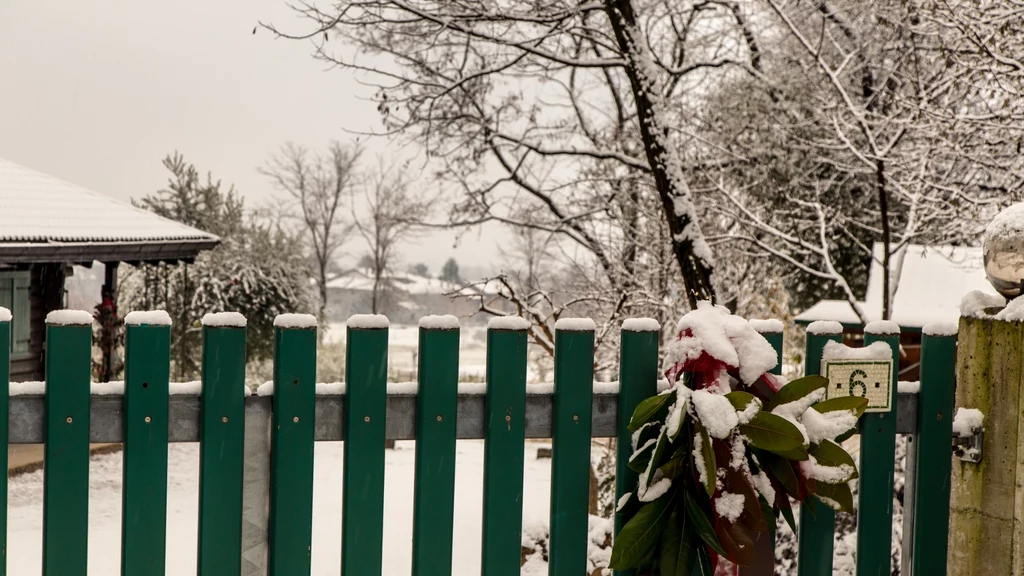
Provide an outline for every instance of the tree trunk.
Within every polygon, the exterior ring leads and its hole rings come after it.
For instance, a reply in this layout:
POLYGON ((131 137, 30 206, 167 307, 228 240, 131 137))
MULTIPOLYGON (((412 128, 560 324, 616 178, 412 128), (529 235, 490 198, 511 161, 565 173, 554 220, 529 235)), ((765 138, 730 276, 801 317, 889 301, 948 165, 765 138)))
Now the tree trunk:
POLYGON ((672 238, 673 252, 680 267, 690 305, 695 308, 697 300, 714 300, 715 295, 712 283, 713 261, 697 220, 692 194, 683 178, 679 154, 671 145, 669 129, 662 107, 662 87, 653 68, 654 59, 646 40, 641 34, 631 0, 606 0, 605 10, 610 20, 618 45, 628 63, 625 68, 634 96, 642 139, 672 238))

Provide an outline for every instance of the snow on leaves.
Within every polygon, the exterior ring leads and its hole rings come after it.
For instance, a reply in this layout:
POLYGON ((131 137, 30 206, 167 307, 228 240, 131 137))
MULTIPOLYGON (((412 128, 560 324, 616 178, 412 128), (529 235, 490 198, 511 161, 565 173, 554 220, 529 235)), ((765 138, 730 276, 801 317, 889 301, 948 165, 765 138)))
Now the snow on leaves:
POLYGON ((863 398, 841 398, 822 401, 827 380, 813 375, 784 384, 768 372, 778 363, 774 349, 748 321, 703 301, 677 323, 678 339, 668 347, 666 375, 672 388, 638 404, 630 422, 635 450, 628 465, 639 474, 638 489, 623 500, 636 496, 640 503, 636 514, 626 523, 612 549, 611 569, 652 569, 666 554, 676 555, 681 548, 689 551, 677 560, 696 567, 692 573, 711 576, 721 561, 748 566, 754 557, 750 532, 767 532, 780 512, 792 523, 791 498, 801 501, 812 494, 840 510, 853 508, 848 481, 858 476, 853 458, 834 440, 850 433, 867 404, 863 398))

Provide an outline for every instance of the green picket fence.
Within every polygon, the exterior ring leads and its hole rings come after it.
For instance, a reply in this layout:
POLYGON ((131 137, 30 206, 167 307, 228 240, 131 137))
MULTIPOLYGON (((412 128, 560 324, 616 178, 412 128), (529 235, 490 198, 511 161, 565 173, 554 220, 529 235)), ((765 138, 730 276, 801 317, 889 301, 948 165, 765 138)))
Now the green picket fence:
MULTIPOLYGON (((314 442, 344 440, 342 570, 344 574, 378 575, 382 572, 385 440, 416 439, 412 573, 427 576, 449 576, 452 571, 456 439, 484 438, 482 575, 519 575, 525 437, 552 438, 549 565, 552 576, 583 576, 587 565, 589 476, 591 437, 618 438, 617 497, 634 488, 637 475, 626 466, 631 450, 630 416, 639 401, 657 392, 660 332, 650 322, 634 323, 622 331, 618 394, 593 393, 594 335, 593 323, 574 321, 555 328, 554 392, 550 394, 526 394, 527 335, 525 321, 504 321, 487 329, 486 394, 460 394, 458 385, 459 323, 435 319, 420 325, 418 391, 414 397, 387 396, 388 326, 380 317, 357 317, 347 327, 345 394, 316 395, 316 325, 293 316, 277 324, 273 397, 244 397, 245 324, 222 317, 203 326, 202 395, 169 396, 170 326, 138 321, 127 326, 124 398, 90 397, 91 326, 73 321, 47 324, 46 397, 9 396, 8 370, 0 375, 0 432, 9 443, 45 441, 43 575, 84 576, 87 571, 89 442, 124 442, 121 566, 124 575, 162 575, 165 569, 168 442, 200 441, 200 464, 197 574, 211 576, 266 573, 275 576, 310 574, 314 442)), ((921 394, 894 394, 895 411, 862 419, 857 575, 889 574, 895 434, 913 434, 916 478, 907 478, 908 490, 916 490, 907 544, 929 551, 913 559, 913 575, 945 573, 955 337, 924 335, 921 394)), ((832 574, 834 518, 829 507, 818 505, 800 512, 798 569, 800 576, 832 574)), ((816 333, 807 335, 806 373, 817 373, 824 343, 840 335, 816 333)), ((9 323, 0 322, 0 365, 9 365, 9 323)), ((0 490, 0 529, 6 535, 6 475, 0 490)), ((898 336, 867 334, 867 341, 883 340, 897 353, 898 336)), ((767 332, 765 336, 782 356, 782 334, 767 332)), ((771 559, 765 559, 749 573, 772 573, 771 559)), ((628 507, 614 519, 617 531, 633 513, 628 507)), ((7 546, 0 553, 0 576, 6 573, 7 546)))

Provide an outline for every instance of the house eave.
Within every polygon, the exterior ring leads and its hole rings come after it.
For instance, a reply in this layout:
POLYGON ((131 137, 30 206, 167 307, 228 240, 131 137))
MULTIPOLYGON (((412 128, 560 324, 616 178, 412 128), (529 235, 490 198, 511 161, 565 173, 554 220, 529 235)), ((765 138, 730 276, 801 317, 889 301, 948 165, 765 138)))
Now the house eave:
POLYGON ((0 263, 10 264, 31 263, 51 263, 55 262, 82 263, 95 261, 108 262, 158 262, 191 261, 202 251, 212 249, 220 243, 219 239, 208 238, 172 241, 80 242, 32 242, 0 243, 0 263))

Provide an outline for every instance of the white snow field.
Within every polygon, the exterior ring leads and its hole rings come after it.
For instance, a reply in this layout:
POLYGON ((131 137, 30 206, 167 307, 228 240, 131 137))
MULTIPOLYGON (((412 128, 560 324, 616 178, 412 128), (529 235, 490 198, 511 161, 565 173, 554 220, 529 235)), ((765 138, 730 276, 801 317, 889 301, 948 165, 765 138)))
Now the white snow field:
MULTIPOLYGON (((198 501, 198 444, 171 444, 169 452, 167 558, 167 574, 173 576, 195 574, 198 501)), ((122 453, 94 456, 90 466, 89 539, 89 576, 120 575, 120 549, 122 453)), ((312 574, 335 576, 340 573, 342 470, 342 442, 317 442, 315 454, 312 559, 312 574)), ((457 443, 453 576, 478 576, 480 569, 483 451, 483 441, 466 440, 457 443)), ((385 543, 383 574, 411 574, 414 442, 398 442, 396 449, 386 454, 385 543)), ((41 574, 42 540, 42 471, 11 478, 9 496, 9 574, 41 574)), ((548 518, 550 459, 536 460, 536 449, 544 444, 528 442, 526 448, 524 495, 524 527, 546 525, 548 518)))

